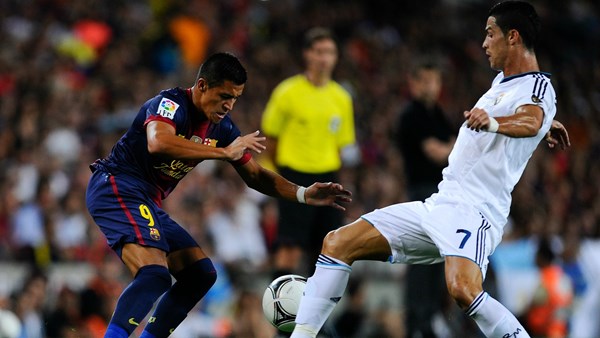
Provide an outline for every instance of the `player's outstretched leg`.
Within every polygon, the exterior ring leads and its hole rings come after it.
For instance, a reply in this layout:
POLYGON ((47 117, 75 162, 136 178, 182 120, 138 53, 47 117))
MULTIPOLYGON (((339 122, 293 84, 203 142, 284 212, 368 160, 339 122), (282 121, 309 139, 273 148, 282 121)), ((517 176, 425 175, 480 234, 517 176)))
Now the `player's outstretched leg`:
POLYGON ((513 314, 505 307, 493 298, 483 291, 482 286, 483 279, 479 266, 472 261, 466 258, 454 256, 449 256, 445 258, 446 262, 445 269, 447 287, 450 294, 461 308, 475 321, 482 332, 488 337, 526 338, 530 337, 523 327, 513 314))
POLYGON ((364 220, 360 219, 353 223, 331 232, 325 237, 321 254, 317 260, 315 272, 308 280, 299 308, 296 318, 296 326, 290 338, 314 338, 322 327, 343 295, 348 282, 351 269, 350 265, 355 261, 364 259, 384 261, 390 256, 391 252, 388 242, 373 226, 364 220))

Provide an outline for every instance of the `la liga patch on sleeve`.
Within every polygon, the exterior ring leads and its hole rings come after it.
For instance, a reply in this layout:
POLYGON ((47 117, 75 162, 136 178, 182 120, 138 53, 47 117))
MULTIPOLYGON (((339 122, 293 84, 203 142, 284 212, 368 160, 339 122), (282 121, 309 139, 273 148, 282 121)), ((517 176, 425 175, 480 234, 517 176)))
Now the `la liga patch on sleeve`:
POLYGON ((157 114, 166 118, 173 119, 176 112, 179 106, 177 103, 167 98, 162 98, 162 99, 159 104, 157 114))

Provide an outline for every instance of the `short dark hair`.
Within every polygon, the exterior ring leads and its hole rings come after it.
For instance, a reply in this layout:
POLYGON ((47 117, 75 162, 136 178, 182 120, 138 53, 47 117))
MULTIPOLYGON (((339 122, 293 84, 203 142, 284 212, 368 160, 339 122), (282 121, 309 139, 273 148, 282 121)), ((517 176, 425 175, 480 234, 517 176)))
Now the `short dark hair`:
POLYGON ((333 33, 330 29, 323 27, 313 27, 307 31, 304 35, 303 40, 303 49, 309 49, 313 46, 315 42, 326 39, 330 39, 336 41, 333 33))
POLYGON ((540 239, 538 243, 538 247, 536 253, 536 258, 545 264, 549 264, 553 262, 555 260, 556 256, 549 239, 545 237, 540 238, 540 239))
POLYGON ((409 71, 409 76, 412 78, 417 78, 422 70, 429 71, 438 71, 441 75, 442 71, 441 66, 434 60, 430 58, 417 58, 417 61, 413 62, 409 71))
POLYGON ((496 19, 496 23, 505 35, 509 30, 514 29, 518 31, 526 48, 532 50, 534 49, 541 26, 539 18, 533 6, 525 1, 510 0, 498 3, 489 10, 488 16, 492 16, 496 19))
POLYGON ((238 85, 245 84, 247 80, 247 74, 246 70, 236 56, 230 53, 224 52, 221 52, 210 55, 200 67, 196 78, 196 82, 201 78, 205 79, 209 87, 222 85, 226 81, 230 81, 238 85))

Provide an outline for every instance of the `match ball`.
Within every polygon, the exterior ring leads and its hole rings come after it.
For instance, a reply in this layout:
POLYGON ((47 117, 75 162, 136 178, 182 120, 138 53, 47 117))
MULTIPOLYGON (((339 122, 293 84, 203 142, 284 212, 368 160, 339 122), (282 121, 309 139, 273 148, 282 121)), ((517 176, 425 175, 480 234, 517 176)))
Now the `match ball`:
POLYGON ((263 311, 266 318, 271 324, 281 331, 286 332, 292 332, 295 326, 295 319, 306 284, 307 278, 297 275, 289 274, 277 278, 271 282, 264 292, 262 303, 263 311))
POLYGON ((18 338, 21 334, 21 323, 18 317, 13 313, 7 310, 0 309, 0 338, 18 338))

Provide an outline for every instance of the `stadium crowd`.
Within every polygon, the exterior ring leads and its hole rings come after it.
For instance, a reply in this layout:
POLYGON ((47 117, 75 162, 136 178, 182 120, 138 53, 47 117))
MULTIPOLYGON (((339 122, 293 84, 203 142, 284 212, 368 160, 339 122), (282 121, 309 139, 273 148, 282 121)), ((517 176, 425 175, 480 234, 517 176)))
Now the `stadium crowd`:
MULTIPOLYGON (((337 34, 341 56, 334 77, 353 95, 360 158, 343 168, 340 182, 353 192, 353 202, 347 206, 346 216, 349 221, 374 208, 406 200, 405 176, 392 131, 409 96, 406 80, 411 64, 420 58, 434 58, 442 67, 445 84, 440 102, 456 129, 462 122, 462 112, 472 106, 494 77, 481 47, 488 2, 443 0, 366 2, 358 1, 157 0, 107 1, 7 0, 0 2, 0 282, 0 329, 13 312, 23 324, 20 337, 101 337, 112 308, 129 277, 87 213, 84 199, 90 163, 103 156, 128 126, 142 101, 177 83, 193 83, 198 66, 209 52, 230 51, 237 55, 248 69, 249 82, 233 113, 242 133, 260 129, 261 116, 271 91, 279 81, 301 70, 300 37, 311 26, 328 26, 337 34)), ((600 272, 586 261, 598 262, 600 228, 600 3, 591 0, 533 1, 542 19, 542 35, 537 50, 542 70, 551 72, 558 99, 557 118, 567 126, 573 146, 565 152, 540 145, 515 191, 511 220, 504 237, 508 248, 534 247, 537 238, 548 238, 564 270, 571 278, 576 308, 589 291, 594 302, 587 308, 600 308, 600 272), (581 260, 581 249, 589 254, 581 260)), ((228 164, 203 163, 186 177, 164 206, 213 257, 221 278, 173 337, 272 337, 276 332, 262 317, 260 296, 269 279, 274 232, 277 226, 277 204, 272 199, 248 190, 228 164)), ((401 310, 383 306, 358 314, 356 337, 402 337, 401 310)), ((388 278, 400 288, 403 274, 387 269, 376 268, 377 273, 363 274, 357 285, 368 284, 371 279, 388 278)), ((581 338, 600 336, 600 329, 593 320, 572 337, 581 338)), ((448 336, 474 329, 447 325, 448 336)), ((534 250, 525 250, 530 266, 534 270, 534 250)), ((508 263, 492 261, 500 276, 508 263)), ((526 303, 529 295, 520 294, 514 302, 526 303)), ((349 297, 346 309, 351 312, 355 297, 349 297)), ((575 329, 574 319, 569 315, 567 322, 575 329)))

